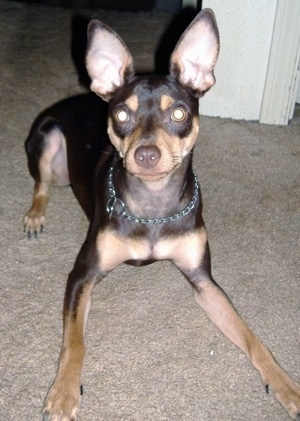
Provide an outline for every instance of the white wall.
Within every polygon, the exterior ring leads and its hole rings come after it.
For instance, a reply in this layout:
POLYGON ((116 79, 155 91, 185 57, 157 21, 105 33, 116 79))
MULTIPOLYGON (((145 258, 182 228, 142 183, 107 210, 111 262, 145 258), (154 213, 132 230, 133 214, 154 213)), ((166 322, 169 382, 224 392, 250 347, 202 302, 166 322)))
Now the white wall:
POLYGON ((219 28, 221 44, 219 59, 215 69, 216 85, 200 101, 200 112, 204 115, 227 117, 236 119, 259 120, 264 89, 277 4, 277 0, 203 0, 202 8, 208 7, 214 10, 219 28))

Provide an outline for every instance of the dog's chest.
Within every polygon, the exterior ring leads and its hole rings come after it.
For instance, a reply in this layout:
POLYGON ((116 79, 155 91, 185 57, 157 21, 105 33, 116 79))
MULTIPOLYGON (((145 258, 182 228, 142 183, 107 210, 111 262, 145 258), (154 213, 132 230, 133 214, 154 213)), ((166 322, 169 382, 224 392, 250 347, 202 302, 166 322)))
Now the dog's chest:
POLYGON ((187 234, 173 238, 161 238, 153 245, 146 239, 139 239, 124 237, 112 231, 104 231, 99 233, 97 237, 97 246, 100 268, 105 271, 110 271, 119 265, 128 261, 137 261, 141 262, 146 261, 171 260, 178 266, 182 268, 192 270, 198 267, 202 260, 205 250, 207 239, 206 232, 204 228, 199 231, 197 230, 187 234))

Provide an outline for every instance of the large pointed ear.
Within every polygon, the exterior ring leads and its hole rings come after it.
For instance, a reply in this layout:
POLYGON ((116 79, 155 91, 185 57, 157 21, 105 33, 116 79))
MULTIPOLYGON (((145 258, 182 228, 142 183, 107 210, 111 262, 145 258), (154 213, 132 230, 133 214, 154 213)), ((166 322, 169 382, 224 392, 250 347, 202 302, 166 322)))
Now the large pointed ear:
POLYGON ((88 26, 88 43, 86 59, 86 64, 87 70, 92 81, 90 89, 107 101, 111 98, 117 88, 124 85, 127 80, 134 75, 133 59, 125 44, 119 36, 109 27, 97 20, 92 20, 88 26))
POLYGON ((195 18, 185 31, 179 40, 171 57, 170 66, 170 73, 179 80, 181 84, 193 90, 196 96, 200 97, 215 84, 215 78, 213 72, 217 59, 219 51, 219 35, 217 25, 213 11, 209 9, 204 9, 195 18))

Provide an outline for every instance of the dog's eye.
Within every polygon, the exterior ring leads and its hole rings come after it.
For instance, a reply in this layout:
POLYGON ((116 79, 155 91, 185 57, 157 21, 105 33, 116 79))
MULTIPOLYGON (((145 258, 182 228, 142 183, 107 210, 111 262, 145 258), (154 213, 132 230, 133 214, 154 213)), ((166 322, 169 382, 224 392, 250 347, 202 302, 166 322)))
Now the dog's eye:
POLYGON ((126 110, 122 109, 120 109, 115 112, 115 114, 116 120, 121 123, 128 122, 129 120, 129 114, 126 110))
POLYGON ((186 110, 180 107, 181 108, 176 108, 172 111, 171 118, 173 121, 177 122, 181 122, 185 120, 187 115, 186 110))

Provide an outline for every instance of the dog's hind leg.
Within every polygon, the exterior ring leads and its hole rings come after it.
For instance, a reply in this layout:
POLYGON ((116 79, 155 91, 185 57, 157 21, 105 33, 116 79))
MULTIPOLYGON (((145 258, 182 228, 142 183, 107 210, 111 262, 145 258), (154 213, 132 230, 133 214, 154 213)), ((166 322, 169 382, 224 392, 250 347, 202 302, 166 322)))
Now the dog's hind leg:
POLYGON ((35 181, 33 198, 31 207, 24 218, 24 231, 28 233, 28 237, 35 236, 42 231, 45 221, 45 211, 50 195, 50 188, 51 184, 61 186, 70 184, 68 170, 66 148, 66 140, 61 128, 55 120, 51 118, 46 118, 39 124, 34 126, 26 142, 25 146, 28 159, 28 164, 30 172, 35 181))

